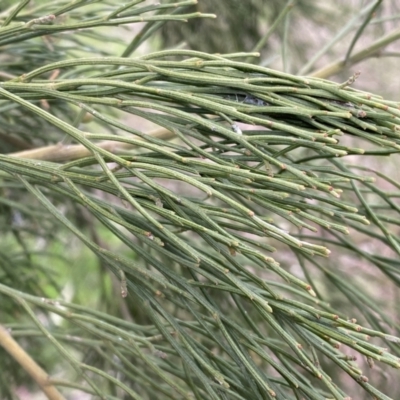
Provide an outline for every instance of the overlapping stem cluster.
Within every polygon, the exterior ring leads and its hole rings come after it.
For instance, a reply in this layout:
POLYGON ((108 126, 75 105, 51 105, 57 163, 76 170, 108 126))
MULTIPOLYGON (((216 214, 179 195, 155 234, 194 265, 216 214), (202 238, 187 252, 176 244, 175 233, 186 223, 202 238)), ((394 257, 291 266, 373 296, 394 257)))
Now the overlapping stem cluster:
MULTIPOLYGON (((13 326, 16 337, 44 335, 51 341, 87 384, 53 380, 55 385, 76 387, 104 398, 118 398, 104 393, 98 378, 102 376, 109 385, 133 398, 264 399, 283 398, 344 399, 347 394, 321 365, 328 359, 376 398, 389 399, 371 384, 351 355, 355 353, 395 368, 400 368, 398 341, 383 322, 399 330, 365 292, 348 284, 335 264, 323 261, 335 248, 364 258, 398 285, 399 223, 398 192, 391 192, 375 183, 376 172, 362 166, 367 155, 397 157, 400 149, 399 104, 373 95, 327 81, 290 75, 238 61, 243 54, 212 55, 186 50, 170 50, 135 58, 89 57, 54 62, 0 83, 1 107, 14 107, 35 116, 90 152, 89 156, 62 163, 44 150, 42 159, 29 159, 14 153, 0 155, 1 179, 15 189, 29 193, 45 215, 79 237, 120 280, 122 297, 143 309, 149 324, 141 325, 69 303, 42 299, 1 284, 0 293, 15 300, 31 317, 38 329, 13 326), (362 326, 325 302, 329 296, 314 281, 310 265, 328 278, 355 305, 360 307, 370 327, 362 326), (100 244, 64 210, 57 206, 62 201, 81 206, 124 246, 115 251, 100 244), (118 374, 109 373, 72 357, 69 346, 90 348, 118 374), (57 314, 70 321, 73 331, 50 330, 33 312, 38 308, 57 314), (75 107, 93 116, 93 128, 86 129, 55 111, 75 107), (167 139, 150 135, 135 127, 131 116, 138 116, 172 133, 167 139), (370 252, 357 245, 357 232, 364 233, 390 251, 393 256, 370 252), (114 149, 103 146, 114 141, 114 149)), ((397 182, 380 174, 378 178, 400 188, 397 182)), ((33 211, 20 208, 29 218, 33 211)))

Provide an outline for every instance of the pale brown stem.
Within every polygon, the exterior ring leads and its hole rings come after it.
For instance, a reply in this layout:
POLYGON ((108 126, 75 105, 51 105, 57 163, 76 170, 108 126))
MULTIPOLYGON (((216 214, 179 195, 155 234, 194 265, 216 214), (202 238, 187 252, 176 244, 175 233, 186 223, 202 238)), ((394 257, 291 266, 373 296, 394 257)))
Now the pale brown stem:
MULTIPOLYGON (((40 160, 42 161, 61 162, 66 162, 94 155, 89 149, 82 145, 65 145, 59 142, 58 144, 34 149, 6 154, 9 156, 20 158, 40 160)), ((118 154, 122 151, 130 150, 138 147, 138 145, 128 143, 113 141, 104 141, 97 144, 97 146, 114 154, 118 154)), ((175 134, 164 128, 160 128, 149 132, 148 135, 155 138, 166 140, 173 138, 175 134)))
POLYGON ((49 400, 65 400, 64 396, 50 383, 50 377, 25 351, 12 337, 8 331, 4 327, 0 325, 0 344, 10 355, 14 360, 18 362, 21 366, 36 382, 49 400))

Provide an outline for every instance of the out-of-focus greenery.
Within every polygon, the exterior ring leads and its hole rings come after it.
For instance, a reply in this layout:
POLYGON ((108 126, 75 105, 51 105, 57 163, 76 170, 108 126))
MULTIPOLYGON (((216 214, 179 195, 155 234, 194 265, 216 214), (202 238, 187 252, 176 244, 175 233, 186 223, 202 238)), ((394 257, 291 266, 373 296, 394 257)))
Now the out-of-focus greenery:
MULTIPOLYGON (((400 391, 396 378, 400 364, 398 312, 400 235, 400 184, 397 169, 400 146, 399 103, 354 88, 357 74, 339 84, 312 76, 304 77, 263 67, 279 46, 283 70, 311 72, 318 64, 308 65, 296 31, 306 15, 312 27, 324 20, 338 26, 329 6, 311 1, 267 2, 173 2, 132 1, 123 5, 114 1, 44 1, 0 4, 0 380, 0 398, 15 400, 20 387, 34 393, 43 390, 23 368, 28 353, 51 377, 48 383, 70 399, 83 393, 105 399, 329 399, 398 398, 400 391), (161 32, 162 50, 143 54, 143 44, 161 32), (18 362, 5 332, 12 336, 26 352, 18 362), (263 55, 242 53, 257 48, 263 55), (187 48, 173 50, 184 40, 187 48), (159 129, 147 131, 149 124, 159 129)), ((349 3, 342 17, 343 32, 352 35, 346 50, 357 44, 369 26, 383 26, 389 18, 381 14, 381 1, 355 6, 349 3)), ((387 31, 381 50, 398 36, 387 31)), ((335 68, 339 73, 355 63, 349 50, 347 66, 335 68)), ((336 40, 330 37, 322 57, 326 57, 336 40)))

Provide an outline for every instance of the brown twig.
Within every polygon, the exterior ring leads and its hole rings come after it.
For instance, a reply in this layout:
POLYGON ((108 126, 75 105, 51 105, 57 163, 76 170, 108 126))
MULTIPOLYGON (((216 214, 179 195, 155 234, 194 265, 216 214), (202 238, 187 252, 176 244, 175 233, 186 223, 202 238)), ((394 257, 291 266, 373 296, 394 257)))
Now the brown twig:
MULTIPOLYGON (((65 162, 87 157, 92 156, 92 152, 89 149, 82 145, 65 145, 61 143, 57 144, 24 151, 6 154, 9 156, 28 159, 32 159, 44 161, 61 162, 65 162)), ((139 146, 133 144, 114 141, 104 141, 97 144, 98 147, 116 154, 122 151, 130 150, 139 146)), ((164 128, 160 128, 149 132, 148 135, 155 138, 167 140, 172 138, 176 135, 164 128)))
POLYGON ((21 366, 36 382, 38 384, 49 400, 65 400, 64 396, 50 383, 50 377, 25 351, 11 336, 7 329, 0 325, 0 345, 9 353, 11 357, 18 362, 21 366))

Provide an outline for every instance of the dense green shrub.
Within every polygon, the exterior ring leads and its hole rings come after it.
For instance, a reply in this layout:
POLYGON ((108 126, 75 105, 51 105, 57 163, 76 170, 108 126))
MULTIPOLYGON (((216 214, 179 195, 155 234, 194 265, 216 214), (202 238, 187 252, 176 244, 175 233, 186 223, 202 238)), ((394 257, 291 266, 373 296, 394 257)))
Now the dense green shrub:
MULTIPOLYGON (((400 104, 351 87, 358 74, 341 84, 310 76, 297 76, 253 64, 255 54, 233 53, 222 55, 187 49, 169 49, 156 52, 134 53, 168 21, 215 17, 186 9, 194 1, 156 4, 136 0, 122 6, 116 1, 68 1, 9 4, 0 9, 0 341, 0 397, 15 400, 18 387, 44 391, 50 399, 73 398, 77 390, 104 399, 350 399, 369 394, 378 399, 396 398, 400 392, 395 379, 400 363, 398 312, 400 235, 400 184, 395 166, 400 148, 400 104), (129 24, 145 22, 138 31, 129 24)), ((359 12, 367 23, 379 2, 359 12)), ((284 21, 291 3, 280 14, 284 21)))

